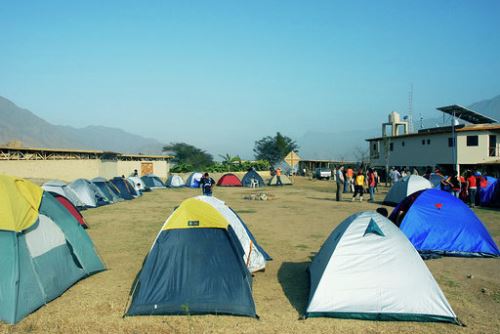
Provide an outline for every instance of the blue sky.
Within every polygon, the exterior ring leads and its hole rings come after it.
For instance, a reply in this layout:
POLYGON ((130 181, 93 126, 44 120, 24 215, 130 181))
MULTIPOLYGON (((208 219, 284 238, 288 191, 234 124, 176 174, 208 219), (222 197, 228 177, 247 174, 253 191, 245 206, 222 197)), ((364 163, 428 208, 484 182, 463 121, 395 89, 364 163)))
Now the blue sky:
POLYGON ((378 127, 390 111, 407 112, 409 87, 413 82, 415 115, 436 116, 435 107, 453 103, 465 105, 500 94, 500 0, 433 1, 177 1, 0 1, 0 94, 53 123, 80 127, 93 124, 118 127, 165 142, 184 141, 203 147, 213 153, 250 154, 255 140, 278 131, 298 139, 307 131, 332 132, 378 127))

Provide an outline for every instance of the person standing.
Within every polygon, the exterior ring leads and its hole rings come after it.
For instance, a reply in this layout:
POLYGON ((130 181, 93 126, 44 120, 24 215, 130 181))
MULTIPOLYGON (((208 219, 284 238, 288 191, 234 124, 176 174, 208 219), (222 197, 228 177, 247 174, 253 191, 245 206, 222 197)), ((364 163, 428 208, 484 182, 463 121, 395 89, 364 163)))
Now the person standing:
POLYGON ((279 166, 276 170, 276 179, 277 177, 276 185, 279 186, 283 186, 283 184, 281 180, 281 174, 282 172, 280 167, 279 166))
POLYGON ((360 168, 354 180, 354 194, 351 201, 355 201, 358 193, 360 195, 359 199, 361 203, 363 201, 363 197, 365 181, 365 175, 364 177, 363 172, 360 168))
POLYGON ((373 173, 374 173, 375 181, 375 186, 374 188, 375 192, 378 192, 378 185, 380 182, 380 176, 378 174, 377 170, 374 170, 373 173))
POLYGON ((200 185, 202 189, 202 194, 205 196, 212 196, 212 190, 215 183, 214 179, 210 177, 208 173, 204 173, 203 177, 200 180, 200 185))
POLYGON ((348 167, 346 174, 347 177, 345 178, 347 179, 348 191, 353 192, 354 192, 354 181, 353 183, 354 172, 352 168, 350 167, 348 167))
POLYGON ((374 195, 376 184, 376 177, 372 168, 369 168, 368 171, 367 176, 367 180, 370 198, 369 202, 373 203, 374 201, 374 195))
POLYGON ((477 188, 477 180, 473 173, 469 171, 467 175, 466 181, 468 200, 469 204, 471 207, 475 207, 476 202, 477 188))
POLYGON ((336 183, 337 187, 336 192, 336 201, 342 201, 342 195, 344 187, 345 181, 344 174, 344 166, 340 166, 336 171, 336 183))
POLYGON ((451 193, 454 197, 459 198, 459 196, 461 188, 460 180, 459 180, 457 171, 453 171, 452 176, 448 177, 445 182, 448 184, 451 190, 451 193))

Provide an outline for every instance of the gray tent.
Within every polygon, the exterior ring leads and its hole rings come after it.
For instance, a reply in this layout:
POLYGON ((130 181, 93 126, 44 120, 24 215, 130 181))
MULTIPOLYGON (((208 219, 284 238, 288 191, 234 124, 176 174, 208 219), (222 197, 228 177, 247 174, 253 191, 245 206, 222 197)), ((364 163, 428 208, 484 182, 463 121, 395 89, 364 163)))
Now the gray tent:
POLYGON ((77 179, 67 186, 72 189, 77 195, 80 200, 88 207, 98 207, 103 205, 110 204, 106 197, 96 185, 85 179, 77 179))
POLYGON ((72 204, 76 207, 81 209, 86 207, 85 203, 82 202, 78 196, 65 182, 58 180, 52 180, 43 184, 42 187, 45 191, 52 192, 59 194, 70 200, 72 204))

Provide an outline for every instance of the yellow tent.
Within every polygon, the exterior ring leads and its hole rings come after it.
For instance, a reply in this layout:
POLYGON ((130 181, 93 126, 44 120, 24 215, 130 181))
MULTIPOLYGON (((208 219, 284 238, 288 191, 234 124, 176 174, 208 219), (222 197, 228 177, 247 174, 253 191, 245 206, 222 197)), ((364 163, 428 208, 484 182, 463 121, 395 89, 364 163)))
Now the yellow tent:
POLYGON ((4 175, 0 175, 0 230, 19 232, 27 229, 35 223, 38 217, 38 211, 42 198, 43 191, 41 187, 31 182, 26 180, 4 175))

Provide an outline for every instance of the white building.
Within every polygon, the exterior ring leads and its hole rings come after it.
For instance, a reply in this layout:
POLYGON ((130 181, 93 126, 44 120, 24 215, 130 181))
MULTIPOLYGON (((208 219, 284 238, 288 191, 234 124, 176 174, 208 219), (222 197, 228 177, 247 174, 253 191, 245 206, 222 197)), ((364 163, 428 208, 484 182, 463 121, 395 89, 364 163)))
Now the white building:
POLYGON ((433 167, 438 165, 451 168, 478 167, 500 165, 500 125, 493 120, 459 106, 442 107, 438 110, 460 117, 464 120, 469 121, 490 123, 448 126, 420 130, 415 133, 407 133, 390 135, 367 139, 370 146, 370 160, 372 166, 384 167, 388 166, 413 167, 418 167, 422 169, 429 166, 433 167), (455 136, 457 144, 455 151, 453 143, 455 136))

